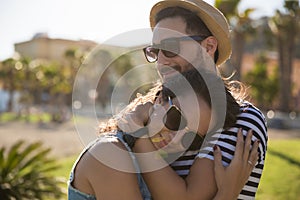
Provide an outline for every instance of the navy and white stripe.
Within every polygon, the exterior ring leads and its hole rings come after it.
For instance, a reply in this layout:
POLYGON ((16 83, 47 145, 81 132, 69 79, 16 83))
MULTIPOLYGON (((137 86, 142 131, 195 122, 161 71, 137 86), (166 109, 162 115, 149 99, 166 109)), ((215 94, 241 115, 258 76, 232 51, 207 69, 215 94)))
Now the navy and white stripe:
POLYGON ((266 121, 264 115, 255 107, 251 103, 245 102, 241 107, 241 114, 239 115, 235 126, 229 129, 221 131, 210 136, 206 136, 206 140, 203 145, 199 153, 195 152, 186 152, 186 154, 177 159, 171 166, 181 177, 185 178, 188 174, 191 166, 193 162, 196 157, 205 158, 212 160, 214 159, 213 154, 213 147, 216 143, 219 146, 222 152, 222 160, 224 166, 228 166, 232 159, 234 154, 237 138, 237 133, 240 127, 242 130, 245 137, 249 129, 253 129, 252 143, 258 139, 260 140, 259 149, 259 158, 246 184, 240 194, 238 199, 254 199, 255 197, 263 169, 266 155, 267 145, 268 138, 267 133, 266 121))
POLYGON ((187 176, 189 172, 189 170, 193 163, 195 159, 199 152, 200 151, 188 151, 186 152, 176 160, 170 164, 171 168, 181 177, 185 179, 187 176))

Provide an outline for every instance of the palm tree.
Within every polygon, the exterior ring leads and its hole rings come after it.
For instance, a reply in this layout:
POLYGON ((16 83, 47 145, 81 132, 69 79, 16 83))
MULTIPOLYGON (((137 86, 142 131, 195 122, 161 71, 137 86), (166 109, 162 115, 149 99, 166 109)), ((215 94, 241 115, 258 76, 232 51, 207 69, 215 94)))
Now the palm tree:
POLYGON ((20 90, 21 92, 21 98, 19 99, 19 103, 21 103, 24 105, 25 117, 26 121, 29 122, 30 110, 31 105, 34 103, 34 90, 39 87, 36 83, 35 75, 30 67, 31 59, 23 57, 22 56, 19 60, 19 61, 22 65, 22 70, 21 68, 22 73, 21 76, 18 77, 19 80, 18 80, 21 84, 20 90))
POLYGON ((36 70, 36 74, 39 74, 37 78, 37 83, 42 90, 50 95, 49 102, 51 106, 51 110, 50 110, 52 117, 52 121, 57 122, 63 122, 67 119, 65 119, 66 101, 66 96, 71 93, 72 89, 72 85, 69 81, 69 74, 62 70, 63 66, 56 63, 52 63, 46 62, 44 63, 40 63, 36 70))
POLYGON ((72 89, 75 79, 77 73, 86 56, 87 52, 82 51, 79 49, 73 48, 66 50, 64 56, 67 62, 64 62, 63 64, 64 74, 66 79, 70 85, 71 87, 71 89, 69 93, 65 94, 66 102, 66 104, 70 105, 71 103, 72 95, 71 93, 72 89))
POLYGON ((272 31, 276 37, 278 50, 279 74, 279 84, 280 82, 279 91, 279 109, 285 112, 289 112, 291 109, 292 80, 291 79, 293 59, 295 55, 295 49, 296 39, 300 32, 300 25, 299 21, 300 15, 299 0, 289 1, 290 0, 285 0, 284 6, 286 11, 284 12, 277 10, 275 16, 271 18, 270 25, 272 31))
POLYGON ((251 20, 250 15, 254 10, 253 8, 249 8, 244 11, 240 13, 238 10, 238 6, 241 1, 242 0, 232 0, 228 1, 220 0, 216 0, 215 2, 215 6, 224 13, 225 17, 228 19, 230 24, 232 28, 233 52, 232 53, 231 62, 232 64, 235 69, 235 79, 240 80, 241 78, 241 68, 244 51, 245 41, 246 43, 246 38, 248 34, 252 34, 254 33, 254 29, 252 26, 252 18, 251 20))
POLYGON ((17 199, 15 200, 24 199, 45 199, 45 197, 51 197, 58 198, 62 197, 64 193, 61 188, 61 185, 65 183, 60 179, 54 178, 51 176, 51 172, 59 167, 53 159, 48 158, 48 156, 50 149, 46 149, 42 147, 42 143, 37 142, 24 146, 24 141, 18 141, 7 151, 5 147, 0 148, 0 199, 17 199))
POLYGON ((0 78, 4 84, 4 87, 8 90, 10 98, 9 97, 8 106, 8 111, 12 111, 13 101, 12 97, 14 92, 21 87, 21 84, 20 79, 22 75, 22 71, 21 73, 23 67, 22 63, 18 60, 13 58, 10 58, 3 61, 2 62, 1 68, 0 71, 0 78))

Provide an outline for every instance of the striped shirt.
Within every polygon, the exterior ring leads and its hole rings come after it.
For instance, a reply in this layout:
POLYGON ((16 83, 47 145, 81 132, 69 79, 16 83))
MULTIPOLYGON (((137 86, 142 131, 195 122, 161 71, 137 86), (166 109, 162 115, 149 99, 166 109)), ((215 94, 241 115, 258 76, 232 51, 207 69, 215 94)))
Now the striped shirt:
POLYGON ((266 123, 264 115, 255 107, 251 103, 245 102, 241 107, 241 113, 238 117, 235 126, 229 129, 218 132, 210 136, 206 136, 205 142, 202 146, 200 151, 187 151, 180 157, 170 165, 177 173, 179 175, 184 178, 188 175, 190 167, 191 167, 196 157, 205 158, 212 160, 214 159, 213 152, 213 147, 216 143, 219 146, 222 152, 222 161, 224 166, 228 166, 233 158, 236 144, 238 129, 242 128, 244 137, 251 128, 253 130, 252 143, 258 139, 260 140, 259 149, 259 158, 246 184, 237 199, 254 199, 256 194, 259 183, 263 170, 267 147, 267 142, 268 140, 266 123))

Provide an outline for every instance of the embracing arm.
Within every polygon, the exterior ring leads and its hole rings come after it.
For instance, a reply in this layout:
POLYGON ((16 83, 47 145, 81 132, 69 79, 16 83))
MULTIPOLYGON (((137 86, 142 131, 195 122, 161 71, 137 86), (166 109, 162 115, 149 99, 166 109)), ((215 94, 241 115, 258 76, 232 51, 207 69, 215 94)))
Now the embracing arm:
POLYGON ((228 167, 224 168, 221 162, 221 153, 218 147, 215 148, 215 162, 205 158, 197 158, 191 168, 190 173, 185 180, 178 176, 164 160, 158 156, 155 148, 149 139, 141 139, 137 140, 134 149, 135 152, 140 153, 153 152, 146 155, 137 156, 145 180, 155 200, 156 199, 213 199, 217 200, 226 199, 232 199, 236 198, 243 187, 253 168, 254 167, 248 164, 248 159, 255 163, 257 160, 257 152, 258 142, 255 142, 251 152, 250 149, 251 137, 252 135, 250 131, 247 136, 245 144, 240 130, 239 132, 235 155, 231 163, 228 167))

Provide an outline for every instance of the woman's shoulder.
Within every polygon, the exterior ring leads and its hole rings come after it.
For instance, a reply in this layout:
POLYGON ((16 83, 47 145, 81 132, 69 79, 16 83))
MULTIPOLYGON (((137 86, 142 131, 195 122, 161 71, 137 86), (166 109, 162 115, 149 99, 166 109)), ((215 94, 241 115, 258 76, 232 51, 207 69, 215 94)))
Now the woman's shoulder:
POLYGON ((135 172, 135 169, 133 163, 134 156, 125 145, 118 137, 114 136, 106 136, 98 141, 93 147, 89 149, 89 155, 91 156, 100 163, 105 165, 112 169, 116 169, 119 171, 135 172))
POLYGON ((108 148, 114 149, 115 148, 120 148, 124 150, 126 149, 125 145, 124 144, 120 139, 120 137, 117 132, 107 132, 109 133, 104 133, 98 136, 98 138, 90 145, 89 152, 96 152, 105 150, 108 148))

